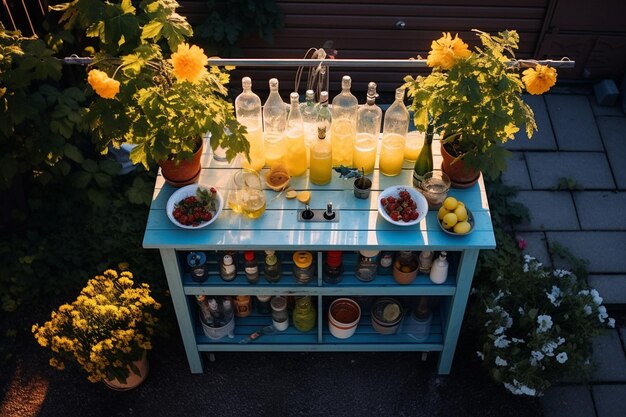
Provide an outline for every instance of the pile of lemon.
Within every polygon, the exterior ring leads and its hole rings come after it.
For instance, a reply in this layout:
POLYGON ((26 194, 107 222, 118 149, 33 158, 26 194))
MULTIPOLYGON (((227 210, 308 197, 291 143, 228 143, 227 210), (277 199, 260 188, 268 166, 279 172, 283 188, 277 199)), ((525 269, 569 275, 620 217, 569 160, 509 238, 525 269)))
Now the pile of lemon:
POLYGON ((468 212, 463 202, 458 200, 453 197, 447 197, 438 212, 438 218, 443 228, 447 230, 451 230, 455 233, 460 234, 468 234, 471 230, 471 226, 468 220, 468 212))

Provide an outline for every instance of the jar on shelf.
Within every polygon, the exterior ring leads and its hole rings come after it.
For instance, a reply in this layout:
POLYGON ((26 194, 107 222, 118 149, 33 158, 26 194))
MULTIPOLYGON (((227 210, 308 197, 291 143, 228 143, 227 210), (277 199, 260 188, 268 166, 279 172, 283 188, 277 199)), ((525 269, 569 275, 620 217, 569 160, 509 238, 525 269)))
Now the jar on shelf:
POLYGON ((269 295, 260 295, 256 296, 256 306, 258 314, 267 315, 271 313, 271 296, 269 295))
POLYGON ((219 261, 220 271, 220 275, 223 280, 228 282, 233 281, 236 277, 237 271, 235 261, 235 252, 231 251, 227 251, 222 253, 219 261))
POLYGON ((432 264, 434 257, 434 253, 431 251, 422 251, 419 256, 418 263, 418 269, 420 273, 428 274, 430 272, 432 264))
POLYGON ((410 313, 405 316, 402 331, 418 342, 424 342, 428 337, 430 333, 430 329, 433 315, 429 305, 428 297, 424 296, 420 296, 417 305, 410 313))
POLYGON ((410 251, 400 251, 393 265, 393 275, 396 282, 404 285, 409 284, 417 277, 418 263, 416 255, 410 251))
POLYGON ((364 251, 359 251, 359 259, 355 273, 355 276, 361 281, 367 282, 372 281, 375 277, 377 272, 378 266, 378 256, 381 251, 362 250, 364 251))
POLYGON ((342 251, 328 251, 326 255, 326 262, 324 263, 323 274, 323 278, 324 282, 331 284, 336 284, 342 281, 343 274, 342 251))
POLYGON ((268 282, 273 283, 279 282, 281 277, 281 265, 276 254, 274 250, 265 250, 264 271, 265 278, 268 282))
POLYGON ((254 251, 244 251, 244 257, 245 261, 244 268, 245 275, 247 280, 249 284, 254 284, 258 283, 260 279, 260 275, 258 265, 256 260, 254 251))
POLYGON ((272 323, 274 328, 278 331, 283 331, 287 329, 289 325, 289 319, 287 309, 287 300, 281 296, 277 296, 271 299, 272 319, 272 323))
POLYGON ((192 280, 200 283, 205 281, 208 277, 208 269, 206 265, 206 254, 203 252, 189 252, 187 256, 187 263, 190 269, 192 280))
POLYGON ((433 283, 438 284, 443 284, 447 280, 449 264, 446 258, 447 252, 442 250, 439 256, 433 263, 430 272, 430 278, 433 283))
POLYGON ((316 320, 316 310, 314 307, 310 296, 296 297, 295 306, 293 313, 293 324, 296 329, 302 332, 308 332, 314 328, 316 320))
POLYGON ((315 269, 313 261, 313 256, 310 252, 304 251, 298 251, 293 254, 293 260, 294 264, 293 271, 295 281, 300 284, 306 284, 310 282, 314 279, 314 275, 315 269))
POLYGON ((250 315, 252 308, 252 304, 251 297, 247 295, 236 295, 234 302, 234 309, 236 317, 246 317, 250 315))
POLYGON ((394 253, 391 251, 382 251, 379 255, 379 263, 377 273, 380 275, 391 275, 393 271, 393 261, 394 253))

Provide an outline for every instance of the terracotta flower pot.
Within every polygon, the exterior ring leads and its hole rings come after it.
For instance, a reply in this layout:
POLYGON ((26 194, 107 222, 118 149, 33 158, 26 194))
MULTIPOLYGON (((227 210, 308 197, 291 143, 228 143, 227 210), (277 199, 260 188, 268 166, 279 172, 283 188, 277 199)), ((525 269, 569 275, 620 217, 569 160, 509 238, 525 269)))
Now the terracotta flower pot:
POLYGON ((201 158, 204 145, 201 141, 198 150, 193 155, 192 159, 188 160, 182 160, 178 163, 172 160, 160 161, 161 172, 166 182, 175 187, 181 187, 195 182, 198 178, 201 172, 201 158))
POLYGON ((455 156, 452 156, 448 150, 448 145, 441 145, 441 152, 443 160, 441 168, 449 177, 453 188, 468 188, 474 185, 477 181, 480 175, 480 171, 466 165, 466 163, 461 159, 454 162, 455 156))
POLYGON ((111 380, 105 379, 103 381, 106 386, 114 390, 123 391, 129 390, 135 388, 145 381, 147 377, 149 370, 149 363, 147 357, 147 353, 148 352, 144 351, 142 356, 139 360, 132 362, 137 368, 139 370, 140 374, 135 373, 130 367, 128 368, 130 372, 128 377, 125 384, 116 379, 111 380))

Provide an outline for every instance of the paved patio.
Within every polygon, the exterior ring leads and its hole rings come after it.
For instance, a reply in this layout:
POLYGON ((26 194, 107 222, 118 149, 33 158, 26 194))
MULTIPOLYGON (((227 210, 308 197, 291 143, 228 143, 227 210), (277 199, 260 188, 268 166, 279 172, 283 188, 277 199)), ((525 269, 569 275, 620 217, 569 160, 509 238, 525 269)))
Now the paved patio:
MULTIPOLYGON (((599 291, 607 305, 615 310, 626 302, 626 162, 626 116, 619 107, 600 107, 592 95, 564 91, 542 96, 528 96, 527 101, 534 110, 539 130, 530 142, 524 133, 506 147, 515 153, 503 178, 505 183, 519 188, 518 201, 530 208, 532 219, 517 228, 518 235, 528 241, 527 252, 546 264, 558 266, 558 262, 551 258, 548 248, 557 242, 570 249, 577 257, 588 261, 589 283, 599 291), (558 183, 569 183, 569 189, 562 189, 558 183)), ((626 413, 626 328, 612 330, 594 341, 594 357, 597 368, 593 373, 591 386, 571 385, 565 384, 551 389, 542 401, 546 417, 623 417, 626 413)))

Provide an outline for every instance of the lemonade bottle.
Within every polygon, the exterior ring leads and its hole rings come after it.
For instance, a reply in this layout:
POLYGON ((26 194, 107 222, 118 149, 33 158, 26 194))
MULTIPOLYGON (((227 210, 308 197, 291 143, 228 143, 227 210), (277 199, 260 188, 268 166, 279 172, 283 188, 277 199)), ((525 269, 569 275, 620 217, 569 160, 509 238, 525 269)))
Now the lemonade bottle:
POLYGON ((276 163, 281 161, 285 153, 284 137, 287 121, 285 104, 280 96, 278 89, 279 83, 275 77, 269 80, 270 93, 263 107, 263 123, 265 147, 265 164, 270 167, 276 163))
POLYGON ((318 128, 318 140, 312 145, 310 153, 310 180, 313 184, 322 185, 328 184, 331 180, 332 176, 332 147, 329 141, 325 139, 326 133, 326 127, 321 124, 318 128))
POLYGON ((328 106, 329 95, 327 91, 322 91, 320 94, 320 103, 318 108, 317 117, 317 121, 316 130, 321 126, 325 127, 326 137, 327 141, 331 142, 331 136, 330 136, 332 121, 332 116, 330 110, 328 106))
POLYGON ((385 114, 379 166, 381 173, 388 176, 395 176, 401 173, 404 156, 404 151, 409 122, 409 113, 403 102, 404 94, 404 89, 396 89, 395 101, 388 109, 385 114))
POLYGON ((318 136, 317 131, 317 124, 318 108, 315 104, 315 94, 313 90, 306 90, 306 101, 300 105, 300 110, 302 115, 304 132, 305 143, 308 149, 316 142, 318 136))
POLYGON ((235 99, 235 108, 237 120, 247 128, 246 138, 250 145, 249 160, 244 156, 242 160, 242 167, 259 171, 265 165, 265 149, 262 132, 262 123, 261 100, 251 89, 252 80, 248 77, 243 77, 242 82, 243 92, 235 99))
POLYGON ((358 102, 355 96, 351 94, 350 90, 351 86, 351 78, 345 75, 342 79, 342 92, 333 98, 332 107, 332 115, 331 136, 333 165, 338 166, 343 165, 347 167, 351 167, 353 163, 353 150, 356 137, 356 126, 358 106, 358 102))
POLYGON ((285 134, 285 140, 286 152, 283 158, 290 176, 298 176, 304 174, 307 168, 306 162, 307 158, 307 151, 304 139, 303 122, 299 107, 299 94, 293 91, 290 95, 291 106, 287 122, 287 128, 285 134))
POLYGON ((367 174, 373 173, 375 165, 377 149, 382 117, 382 110, 374 103, 377 96, 376 89, 376 83, 370 81, 368 88, 366 105, 360 107, 357 113, 357 134, 354 147, 353 160, 353 166, 367 174))

